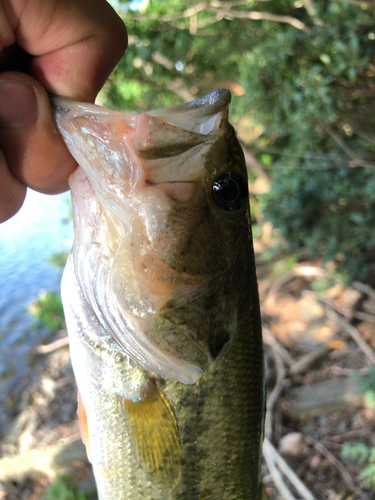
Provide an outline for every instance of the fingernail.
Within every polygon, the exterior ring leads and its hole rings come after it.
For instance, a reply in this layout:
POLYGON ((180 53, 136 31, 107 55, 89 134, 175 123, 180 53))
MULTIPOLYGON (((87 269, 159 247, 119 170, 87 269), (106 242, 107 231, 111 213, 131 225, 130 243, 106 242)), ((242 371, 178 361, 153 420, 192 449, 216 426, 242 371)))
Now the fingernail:
POLYGON ((37 120, 38 108, 36 94, 32 87, 18 81, 10 79, 2 79, 0 82, 0 126, 8 128, 16 128, 31 124, 37 120))

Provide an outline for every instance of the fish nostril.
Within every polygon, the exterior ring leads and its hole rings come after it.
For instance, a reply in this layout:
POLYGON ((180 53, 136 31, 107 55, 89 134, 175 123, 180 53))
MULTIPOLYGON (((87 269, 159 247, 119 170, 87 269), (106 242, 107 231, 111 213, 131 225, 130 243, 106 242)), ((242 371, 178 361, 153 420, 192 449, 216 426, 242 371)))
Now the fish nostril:
POLYGON ((223 330, 220 330, 215 337, 209 340, 208 347, 210 353, 214 361, 215 361, 222 351, 225 345, 230 341, 230 337, 227 331, 223 330))

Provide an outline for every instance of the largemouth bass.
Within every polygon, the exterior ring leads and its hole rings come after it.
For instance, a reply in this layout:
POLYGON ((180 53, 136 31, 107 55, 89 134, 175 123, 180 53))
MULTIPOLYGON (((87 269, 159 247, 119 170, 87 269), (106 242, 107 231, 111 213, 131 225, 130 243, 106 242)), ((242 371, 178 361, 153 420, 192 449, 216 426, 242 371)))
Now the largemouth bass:
POLYGON ((123 114, 100 107, 59 98, 55 100, 57 125, 79 168, 70 176, 75 234, 74 245, 63 277, 62 292, 73 365, 79 391, 79 413, 82 436, 92 463, 100 500, 261 500, 260 464, 264 410, 263 358, 259 307, 250 222, 247 176, 243 153, 228 119, 230 92, 223 88, 191 103, 139 114, 123 114))

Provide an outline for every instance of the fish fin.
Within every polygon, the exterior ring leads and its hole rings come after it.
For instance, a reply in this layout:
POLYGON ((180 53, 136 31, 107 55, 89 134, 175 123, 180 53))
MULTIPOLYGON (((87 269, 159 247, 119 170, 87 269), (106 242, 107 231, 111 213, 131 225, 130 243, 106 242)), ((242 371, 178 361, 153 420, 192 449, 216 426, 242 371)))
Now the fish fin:
POLYGON ((129 400, 119 397, 119 403, 128 418, 132 440, 138 457, 144 468, 157 483, 173 487, 177 484, 181 471, 181 446, 177 422, 167 399, 159 389, 154 381, 150 379, 145 389, 141 391, 139 400, 129 400))
POLYGON ((82 399, 80 392, 78 390, 78 404, 77 413, 78 415, 81 438, 86 448, 86 452, 89 460, 91 464, 91 458, 89 438, 89 432, 88 428, 87 415, 82 399))
POLYGON ((262 484, 261 493, 261 500, 269 500, 269 497, 263 485, 262 484))

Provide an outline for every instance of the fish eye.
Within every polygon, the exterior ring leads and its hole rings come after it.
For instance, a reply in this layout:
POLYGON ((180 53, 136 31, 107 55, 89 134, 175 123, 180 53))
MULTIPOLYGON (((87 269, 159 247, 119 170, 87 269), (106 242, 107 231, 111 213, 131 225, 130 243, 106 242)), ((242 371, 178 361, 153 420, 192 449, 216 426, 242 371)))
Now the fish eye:
POLYGON ((246 180, 241 176, 234 172, 226 172, 214 180, 212 187, 212 192, 215 203, 222 209, 228 212, 234 212, 244 207, 248 201, 248 189, 246 180))

